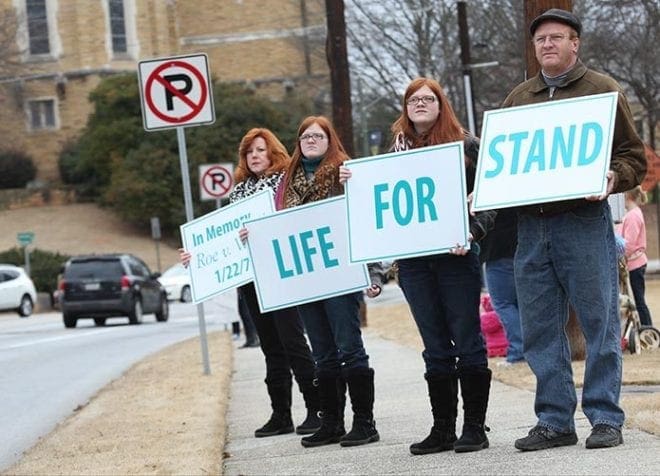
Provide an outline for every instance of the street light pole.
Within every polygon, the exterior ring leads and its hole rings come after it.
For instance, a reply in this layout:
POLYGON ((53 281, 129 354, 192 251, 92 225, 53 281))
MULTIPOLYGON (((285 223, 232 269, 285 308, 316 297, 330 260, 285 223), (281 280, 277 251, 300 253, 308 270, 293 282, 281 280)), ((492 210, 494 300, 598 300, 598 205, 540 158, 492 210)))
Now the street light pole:
POLYGON ((457 1, 458 11, 459 39, 461 50, 461 60, 463 68, 463 76, 466 112, 469 130, 472 134, 476 134, 476 127, 475 118, 476 114, 472 94, 472 87, 470 50, 469 35, 467 23, 466 1, 457 1))
POLYGON ((365 157, 369 156, 368 131, 367 125, 366 108, 364 102, 364 98, 362 84, 362 80, 359 76, 357 80, 359 114, 360 128, 360 135, 362 143, 362 156, 365 157))

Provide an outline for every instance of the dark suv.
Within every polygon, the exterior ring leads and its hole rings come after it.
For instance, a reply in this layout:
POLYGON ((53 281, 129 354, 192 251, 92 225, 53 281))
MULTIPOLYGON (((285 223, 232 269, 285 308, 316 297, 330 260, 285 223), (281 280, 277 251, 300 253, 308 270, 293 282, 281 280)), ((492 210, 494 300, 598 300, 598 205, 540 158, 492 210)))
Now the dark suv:
POLYGON ((169 311, 166 291, 157 279, 161 274, 151 272, 143 261, 131 254, 79 255, 68 260, 64 267, 62 278, 59 285, 61 306, 64 324, 68 328, 75 327, 79 318, 93 318, 96 326, 104 326, 107 317, 128 316, 130 325, 142 323, 143 314, 155 313, 157 322, 168 321, 169 311))

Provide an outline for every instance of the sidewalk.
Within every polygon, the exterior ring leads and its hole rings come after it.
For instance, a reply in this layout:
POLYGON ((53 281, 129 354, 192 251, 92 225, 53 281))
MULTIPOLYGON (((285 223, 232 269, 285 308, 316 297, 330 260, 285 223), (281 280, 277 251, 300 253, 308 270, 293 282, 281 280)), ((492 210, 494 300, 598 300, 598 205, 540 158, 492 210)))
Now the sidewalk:
MULTIPOLYGON (((242 349, 235 352, 231 397, 227 419, 228 431, 224 469, 225 475, 362 474, 597 474, 660 474, 660 438, 640 431, 624 429, 624 445, 609 450, 585 450, 584 442, 590 431, 589 423, 581 412, 576 413, 579 445, 529 453, 521 453, 513 447, 514 440, 525 435, 535 422, 533 410, 533 393, 495 382, 492 387, 487 422, 492 431, 488 434, 491 448, 479 452, 460 454, 446 452, 422 456, 412 456, 407 448, 411 443, 423 439, 431 428, 431 418, 421 355, 415 350, 370 335, 365 332, 365 345, 376 373, 375 419, 381 438, 379 442, 352 448, 342 448, 338 444, 309 449, 301 447, 299 435, 292 434, 256 439, 252 433, 270 417, 270 409, 264 383, 265 365, 260 349, 242 349)), ((306 414, 303 403, 294 383, 294 424, 299 424, 306 414)), ((352 412, 347 408, 347 424, 350 428, 352 412)), ((459 432, 463 417, 459 414, 459 432)))

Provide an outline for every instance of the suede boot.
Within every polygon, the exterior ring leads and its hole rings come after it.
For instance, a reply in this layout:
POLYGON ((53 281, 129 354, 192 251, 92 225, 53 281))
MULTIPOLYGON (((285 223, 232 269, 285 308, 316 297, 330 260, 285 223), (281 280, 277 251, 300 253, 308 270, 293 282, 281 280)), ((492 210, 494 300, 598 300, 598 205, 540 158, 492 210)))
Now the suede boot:
POLYGON ((481 450, 489 447, 489 442, 485 432, 490 430, 485 425, 485 421, 492 373, 487 367, 470 367, 459 370, 459 378, 463 402, 464 416, 464 422, 462 436, 454 443, 454 451, 459 452, 468 452, 481 450))
POLYGON ((297 434, 302 435, 312 434, 318 431, 321 425, 321 420, 319 415, 320 411, 320 406, 318 386, 318 381, 315 379, 309 379, 299 384, 300 390, 304 399, 307 412, 306 418, 295 430, 297 434))
POLYGON ((267 423, 255 431, 255 437, 264 437, 290 433, 294 431, 290 410, 291 406, 291 382, 286 383, 267 383, 267 388, 271 401, 271 405, 273 412, 267 423))
POLYGON ((454 443, 457 439, 455 430, 456 424, 458 383, 455 375, 441 374, 425 374, 427 383, 433 418, 433 424, 430 434, 423 440, 410 446, 410 452, 415 455, 419 455, 440 452, 454 449, 454 443))
POLYGON ((356 446, 379 441, 379 434, 375 427, 375 422, 373 418, 374 390, 374 370, 366 367, 356 367, 346 371, 345 376, 351 401, 351 405, 353 410, 353 423, 351 431, 340 439, 340 446, 356 446))
POLYGON ((314 433, 301 439, 301 444, 305 447, 315 447, 339 442, 341 437, 345 434, 343 419, 343 407, 339 394, 342 387, 338 373, 319 371, 317 377, 319 397, 321 412, 321 424, 319 429, 314 433))

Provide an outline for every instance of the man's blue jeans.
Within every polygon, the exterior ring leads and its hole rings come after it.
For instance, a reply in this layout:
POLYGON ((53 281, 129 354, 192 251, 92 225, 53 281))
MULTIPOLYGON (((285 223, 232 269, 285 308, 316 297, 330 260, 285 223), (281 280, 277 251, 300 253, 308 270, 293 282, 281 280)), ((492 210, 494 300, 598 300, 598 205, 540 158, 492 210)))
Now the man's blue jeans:
POLYGON ((518 246, 515 258, 515 273, 522 324, 525 357, 537 379, 535 410, 539 424, 561 432, 574 431, 574 415, 577 403, 571 367, 571 354, 565 328, 568 318, 568 302, 575 310, 586 339, 587 351, 582 399, 582 409, 592 425, 601 423, 620 428, 624 420, 624 412, 619 406, 622 366, 620 321, 618 311, 618 279, 615 243, 609 204, 603 202, 590 202, 571 211, 548 217, 538 217, 520 213, 518 228, 518 246))
POLYGON ((515 286, 513 258, 502 258, 486 262, 486 280, 493 307, 503 324, 508 342, 507 355, 505 359, 509 362, 518 362, 524 360, 523 351, 522 333, 517 295, 515 286))
POLYGON ((359 313, 359 303, 361 291, 355 293, 334 297, 298 306, 298 310, 306 329, 312 348, 312 353, 317 369, 331 373, 339 373, 342 368, 347 369, 358 367, 368 367, 368 356, 365 351, 361 335, 359 313))
POLYGON ((479 259, 473 249, 466 256, 438 255, 398 260, 399 283, 403 291, 421 335, 424 345, 423 356, 428 374, 454 374, 463 368, 472 367, 487 367, 487 359, 485 347, 480 327, 479 304, 481 284, 479 259))

